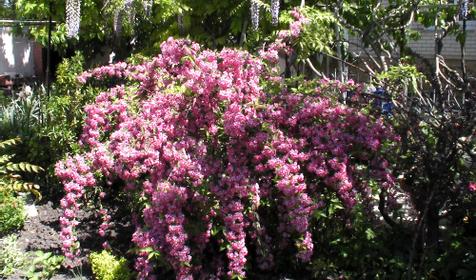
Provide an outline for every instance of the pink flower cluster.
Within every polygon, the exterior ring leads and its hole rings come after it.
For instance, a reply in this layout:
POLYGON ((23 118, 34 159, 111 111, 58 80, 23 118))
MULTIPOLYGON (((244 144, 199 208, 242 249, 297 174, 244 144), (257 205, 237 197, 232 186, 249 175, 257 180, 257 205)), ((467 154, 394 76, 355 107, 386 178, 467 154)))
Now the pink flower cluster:
POLYGON ((296 7, 295 9, 290 12, 295 21, 293 21, 290 25, 290 33, 291 37, 298 38, 302 30, 305 25, 309 24, 309 19, 304 16, 296 7))
MULTIPOLYGON (((369 180, 377 180, 386 188, 393 186, 393 179, 379 154, 383 142, 396 140, 392 132, 381 120, 372 119, 359 111, 339 104, 326 94, 340 91, 341 86, 322 80, 320 93, 305 95, 284 89, 280 95, 269 94, 261 87, 260 78, 277 78, 273 72, 268 72, 264 60, 243 51, 228 49, 217 52, 203 49, 191 41, 170 39, 162 44, 162 54, 141 65, 114 64, 83 74, 81 79, 112 77, 127 79, 134 87, 116 86, 98 96, 95 103, 86 107, 86 120, 81 140, 86 153, 57 164, 56 172, 65 185, 66 195, 62 202, 65 216, 61 218, 63 250, 68 258, 73 259, 79 252, 74 234, 75 216, 86 188, 94 185, 93 172, 99 172, 109 179, 118 178, 124 182, 124 190, 134 192, 145 202, 138 217, 132 240, 139 249, 135 265, 140 279, 153 278, 155 260, 149 257, 150 251, 158 251, 174 270, 178 279, 191 279, 198 276, 212 279, 222 277, 226 264, 229 277, 246 277, 245 266, 257 255, 262 269, 271 269, 278 251, 297 247, 297 257, 303 261, 311 260, 314 245, 310 224, 315 209, 323 203, 318 199, 324 187, 333 190, 349 208, 356 203, 355 198, 369 180), (268 207, 275 209, 276 219, 263 219, 259 214, 268 207), (266 229, 277 228, 281 231, 280 240, 272 240, 266 229), (224 254, 216 250, 216 244, 226 245, 224 254), (280 221, 280 226, 266 223, 271 220, 280 221), (271 244, 276 241, 284 245, 280 248, 271 244), (214 261, 206 261, 210 254, 214 256, 214 261), (251 254, 250 248, 256 248, 257 254, 251 254)), ((294 17, 304 25, 304 18, 296 11, 294 17)), ((99 228, 101 236, 107 229, 106 225, 99 228)), ((108 215, 104 212, 103 219, 107 225, 108 215)))
POLYGON ((98 212, 101 217, 102 222, 99 228, 99 229, 98 233, 100 237, 104 237, 106 234, 106 232, 109 228, 109 222, 111 221, 111 217, 106 209, 100 209, 98 212))
POLYGON ((301 33, 305 26, 309 24, 309 19, 304 16, 299 10, 298 8, 294 8, 290 13, 294 20, 294 21, 290 23, 288 30, 283 30, 279 31, 277 39, 264 49, 260 51, 260 56, 265 60, 274 63, 278 62, 279 54, 281 53, 288 54, 292 52, 291 46, 293 45, 294 41, 298 39, 301 33))
POLYGON ((476 182, 469 182, 468 186, 468 190, 471 192, 476 192, 476 182))
POLYGON ((85 72, 78 77, 79 82, 84 84, 89 79, 93 77, 97 79, 108 78, 123 78, 127 76, 128 76, 128 64, 124 62, 121 62, 116 64, 107 66, 103 66, 96 68, 89 72, 85 72))
POLYGON ((89 166, 83 157, 79 156, 75 156, 74 158, 70 158, 63 162, 57 163, 55 170, 56 174, 63 184, 67 195, 61 199, 60 204, 63 210, 63 215, 60 219, 61 232, 60 233, 60 238, 63 244, 62 248, 64 255, 70 260, 66 264, 69 266, 74 266, 78 264, 74 258, 80 254, 77 238, 74 234, 74 228, 78 225, 77 216, 77 212, 80 207, 80 201, 85 192, 85 187, 93 187, 95 184, 95 180, 89 166))

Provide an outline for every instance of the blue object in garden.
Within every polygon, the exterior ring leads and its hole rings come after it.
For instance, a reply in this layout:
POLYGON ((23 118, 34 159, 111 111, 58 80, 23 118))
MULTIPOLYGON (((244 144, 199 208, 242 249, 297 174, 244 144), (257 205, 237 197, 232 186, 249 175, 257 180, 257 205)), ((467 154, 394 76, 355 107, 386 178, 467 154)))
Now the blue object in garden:
POLYGON ((386 115, 387 116, 391 116, 394 105, 390 98, 389 97, 386 91, 383 87, 378 87, 371 93, 375 95, 375 99, 373 103, 373 106, 380 109, 382 114, 386 115))
POLYGON ((385 94, 385 92, 384 88, 380 87, 378 87, 371 93, 377 97, 374 99, 373 106, 377 108, 381 108, 382 106, 382 99, 380 98, 383 98, 385 94))
POLYGON ((372 93, 376 95, 383 96, 385 93, 385 89, 381 87, 377 87, 375 91, 372 93))
POLYGON ((382 113, 388 116, 391 116, 392 114, 392 110, 394 106, 393 102, 389 101, 391 102, 384 102, 382 105, 382 113))

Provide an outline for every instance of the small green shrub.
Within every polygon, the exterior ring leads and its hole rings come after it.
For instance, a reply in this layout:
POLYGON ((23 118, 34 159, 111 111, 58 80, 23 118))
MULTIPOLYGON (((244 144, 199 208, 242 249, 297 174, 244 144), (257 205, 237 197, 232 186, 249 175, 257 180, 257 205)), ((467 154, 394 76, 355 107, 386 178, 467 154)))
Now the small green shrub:
POLYGON ((3 237, 0 242, 0 278, 5 278, 13 274, 18 270, 22 269, 26 262, 25 254, 18 248, 17 243, 17 238, 14 234, 3 237))
POLYGON ((99 91, 91 87, 82 85, 78 83, 77 78, 84 70, 84 58, 82 54, 78 52, 72 57, 64 60, 58 65, 56 76, 56 80, 52 87, 51 95, 45 104, 46 120, 45 124, 42 128, 40 135, 49 139, 49 143, 50 149, 55 152, 51 155, 53 163, 62 158, 66 153, 77 152, 79 148, 78 141, 79 137, 82 132, 83 120, 85 116, 84 107, 94 101, 95 98, 99 91))
POLYGON ((18 229, 22 227, 25 220, 24 203, 20 197, 16 197, 11 191, 4 190, 0 192, 0 234, 3 234, 15 229, 18 229))
POLYGON ((90 254, 89 258, 92 268, 93 273, 96 279, 101 280, 122 280, 131 279, 132 275, 130 270, 127 264, 127 260, 123 257, 119 259, 107 251, 103 250, 100 254, 95 252, 90 254))
POLYGON ((27 278, 31 280, 50 279, 60 268, 62 263, 64 260, 64 256, 54 255, 50 252, 36 251, 34 257, 32 264, 31 264, 27 273, 27 278))
POLYGON ((80 53, 76 53, 73 57, 63 60, 58 66, 56 74, 56 80, 52 85, 50 96, 43 104, 44 108, 45 120, 37 136, 42 140, 38 144, 34 149, 39 163, 47 169, 46 175, 50 189, 48 195, 55 195, 56 190, 63 189, 56 186, 57 180, 54 174, 54 169, 55 163, 69 153, 77 152, 81 149, 78 144, 79 138, 82 132, 83 121, 85 114, 84 108, 86 104, 92 103, 99 91, 88 86, 84 86, 78 83, 77 78, 84 70, 84 58, 80 53))

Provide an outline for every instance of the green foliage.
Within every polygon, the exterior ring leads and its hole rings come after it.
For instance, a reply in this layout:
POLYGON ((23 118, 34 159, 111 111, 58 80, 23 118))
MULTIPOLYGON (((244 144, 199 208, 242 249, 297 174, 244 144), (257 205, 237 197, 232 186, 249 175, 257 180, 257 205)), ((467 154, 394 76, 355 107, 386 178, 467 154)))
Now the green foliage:
MULTIPOLYGON (((459 18, 460 10, 460 5, 441 5, 438 1, 432 0, 424 0, 421 5, 425 5, 425 8, 419 10, 418 14, 417 19, 420 23, 426 27, 432 27, 436 24, 438 28, 443 29, 445 33, 455 35, 458 42, 464 44, 467 36, 463 31, 460 25, 461 18, 459 18)), ((476 9, 469 7, 468 18, 473 18, 476 14, 476 9)))
POLYGON ((316 211, 315 216, 317 221, 314 227, 318 241, 315 247, 314 257, 310 265, 313 279, 402 279, 406 268, 408 244, 405 243, 406 237, 400 233, 391 231, 378 221, 378 213, 364 207, 359 203, 349 212, 344 207, 339 199, 333 194, 326 191, 323 195, 329 198, 327 206, 316 211))
POLYGON ((35 280, 49 279, 59 270, 64 259, 64 256, 54 255, 50 252, 37 251, 34 253, 35 257, 32 262, 28 270, 26 275, 28 279, 35 280))
POLYGON ((0 18, 12 18, 14 15, 14 6, 12 5, 12 1, 4 0, 0 0, 0 18))
POLYGON ((26 257, 24 253, 18 248, 16 235, 12 234, 1 239, 0 244, 0 277, 5 278, 13 274, 18 270, 23 268, 26 263, 26 257))
MULTIPOLYGON (((296 46, 297 47, 296 51, 300 59, 301 58, 307 58, 316 53, 324 53, 331 54, 335 52, 332 50, 335 40, 335 35, 334 31, 336 27, 341 28, 339 23, 331 12, 324 10, 308 6, 300 10, 304 16, 310 20, 309 24, 305 26, 297 41, 296 46)), ((281 18, 283 23, 289 24, 292 20, 289 15, 284 14, 281 18)))
POLYGON ((55 177, 54 174, 54 163, 61 159, 68 153, 77 152, 79 149, 78 141, 81 133, 81 128, 83 124, 84 110, 85 105, 92 102, 97 94, 98 90, 91 87, 83 87, 77 81, 77 76, 83 72, 84 58, 79 52, 69 59, 64 59, 58 66, 56 76, 56 80, 52 86, 51 94, 48 100, 44 104, 44 117, 46 120, 38 133, 38 138, 40 138, 42 145, 38 145, 32 148, 40 153, 46 150, 48 152, 36 158, 42 158, 41 162, 47 167, 48 175, 52 183, 55 177))
POLYGON ((445 27, 454 17, 458 15, 459 11, 459 5, 444 5, 440 4, 440 1, 436 0, 421 0, 421 9, 419 9, 418 17, 417 18, 420 23, 427 27, 431 27, 435 25, 435 20, 438 27, 445 27))
POLYGON ((6 190, 0 190, 0 234, 3 234, 15 229, 19 229, 23 226, 25 219, 24 204, 23 200, 19 197, 14 196, 13 192, 6 190))
POLYGON ((430 272, 429 275, 439 275, 443 279, 455 279, 468 280, 473 279, 476 274, 476 244, 473 236, 465 236, 464 232, 460 230, 450 232, 447 244, 445 244, 445 251, 440 254, 435 260, 437 261, 429 260, 424 264, 430 268, 430 272))
POLYGON ((18 273, 23 277, 34 280, 49 279, 59 270, 64 259, 63 256, 54 255, 50 252, 45 253, 41 251, 31 252, 26 253, 18 248, 16 235, 12 234, 4 237, 0 242, 0 276, 5 278, 13 274, 18 273))
MULTIPOLYGON (((100 89, 92 89, 92 87, 82 87, 77 81, 77 76, 83 72, 84 59, 82 55, 78 53, 69 59, 65 59, 58 66, 56 81, 52 85, 52 89, 48 99, 42 87, 32 88, 25 86, 23 90, 14 94, 14 98, 4 100, 0 112, 0 136, 13 138, 19 136, 22 141, 18 140, 11 155, 0 157, 0 178, 8 178, 10 182, 15 182, 15 186, 10 186, 10 188, 33 191, 39 198, 38 185, 22 182, 16 173, 7 176, 7 172, 1 168, 6 164, 11 171, 19 171, 33 173, 40 171, 36 165, 44 166, 47 170, 47 176, 40 178, 41 182, 50 187, 54 187, 55 178, 53 174, 54 164, 68 153, 78 151, 79 147, 78 142, 83 122, 84 106, 92 101, 100 89), (15 159, 19 161, 34 163, 35 165, 23 163, 17 164, 7 163, 15 159)), ((53 194, 55 189, 48 189, 46 194, 53 194)))
POLYGON ((15 153, 15 159, 19 161, 23 161, 38 165, 45 166, 44 158, 48 156, 49 152, 45 147, 43 140, 39 135, 41 128, 44 124, 44 104, 42 96, 44 92, 42 87, 33 88, 29 86, 24 86, 21 91, 14 93, 11 99, 5 100, 3 105, 0 108, 0 140, 3 140, 17 137, 21 139, 12 149, 12 152, 15 153))
MULTIPOLYGON (((65 50, 69 44, 79 43, 72 40, 68 40, 67 36, 66 25, 63 20, 66 18, 66 0, 53 1, 45 0, 16 0, 16 10, 17 18, 22 19, 34 19, 43 20, 47 19, 50 15, 49 3, 51 2, 51 14, 52 20, 57 22, 53 25, 52 40, 52 46, 58 50, 65 50)), ((83 44, 87 45, 94 41, 104 41, 108 35, 113 34, 113 25, 112 25, 114 13, 118 6, 118 1, 81 0, 81 31, 80 36, 83 44)), ((34 39, 43 45, 47 45, 48 35, 48 25, 44 25, 36 27, 29 27, 29 33, 34 39)))
POLYGON ((5 104, 0 105, 0 134, 4 140, 4 138, 11 138, 16 136, 20 136, 24 139, 33 137, 37 131, 42 122, 40 93, 36 93, 32 91, 31 87, 25 86, 22 90, 13 96, 8 102, 4 101, 5 104))
POLYGON ((81 55, 78 53, 70 59, 66 59, 59 65, 57 73, 57 80, 53 87, 53 93, 47 104, 47 111, 48 119, 47 126, 42 130, 43 135, 49 138, 54 149, 62 155, 67 152, 76 151, 78 148, 77 143, 78 137, 81 132, 81 127, 83 123, 84 110, 84 106, 89 103, 94 99, 96 92, 90 88, 82 89, 77 82, 76 78, 83 70, 82 66, 84 61, 81 55))
POLYGON ((94 252, 90 254, 89 258, 92 268, 95 279, 100 280, 126 280, 132 278, 132 273, 128 267, 127 260, 122 257, 119 259, 107 251, 104 250, 100 253, 94 252))
MULTIPOLYGON (((38 173, 43 170, 41 167, 24 162, 16 163, 11 162, 11 161, 15 155, 13 154, 0 154, 0 191, 28 192, 32 193, 39 199, 41 199, 41 195, 39 191, 39 185, 28 182, 23 181, 19 172, 26 173, 38 173)), ((4 150, 8 147, 14 146, 20 142, 20 139, 16 138, 0 142, 0 151, 4 150)))
MULTIPOLYGON (((271 17, 269 9, 269 1, 253 0, 261 6, 260 30, 252 30, 250 22, 250 0, 231 1, 209 0, 154 0, 149 12, 145 11, 141 0, 133 0, 129 10, 122 9, 124 0, 110 0, 106 1, 86 0, 81 0, 81 23, 79 39, 70 39, 66 38, 65 13, 66 0, 51 1, 45 0, 17 0, 15 12, 18 19, 48 19, 50 12, 48 2, 52 3, 51 16, 55 22, 52 37, 53 46, 62 53, 73 46, 84 50, 85 53, 95 56, 101 52, 113 50, 119 58, 126 58, 132 49, 136 52, 142 52, 148 55, 156 54, 159 49, 159 44, 170 36, 177 37, 187 37, 212 48, 220 48, 224 46, 246 46, 253 48, 259 46, 261 42, 272 34, 277 28, 271 25, 271 17), (114 20, 118 14, 121 21, 121 33, 114 32, 114 20), (130 18, 131 13, 136 16, 130 18)), ((48 31, 47 26, 29 27, 29 32, 34 39, 46 46, 48 31)), ((285 14, 287 10, 299 5, 299 0, 281 1, 281 14, 285 14)), ((312 34, 318 37, 333 33, 331 32, 312 34)), ((323 18, 315 18, 319 21, 323 18)))
MULTIPOLYGON (((16 17, 17 19, 38 20, 46 20, 49 16, 49 0, 44 0, 33 1, 29 0, 16 0, 15 11, 16 17)), ((53 26, 51 42, 53 46, 59 49, 66 47, 66 27, 60 18, 64 15, 65 7, 65 0, 58 1, 54 1, 55 3, 52 8, 52 20, 57 21, 53 26)), ((48 37, 48 25, 41 25, 39 26, 29 26, 29 32, 35 40, 45 46, 47 45, 48 37)))
POLYGON ((426 77, 421 72, 417 70, 416 66, 409 64, 402 63, 390 67, 387 71, 383 72, 377 74, 376 78, 379 80, 385 80, 385 82, 395 83, 403 83, 408 85, 408 81, 416 86, 417 79, 423 79, 426 77))
POLYGON ((151 55, 158 52, 160 44, 170 36, 177 37, 186 37, 212 48, 219 48, 223 46, 238 45, 242 31, 246 32, 251 29, 247 23, 249 15, 249 0, 231 1, 207 0, 209 1, 183 0, 178 1, 168 0, 155 0, 152 10, 152 15, 148 17, 143 14, 136 24, 135 29, 142 32, 136 32, 137 44, 136 48, 146 54, 151 55), (178 19, 180 16, 181 22, 178 19))
POLYGON ((388 91, 395 93, 404 92, 410 95, 421 94, 420 89, 428 83, 424 74, 417 70, 416 65, 408 64, 402 62, 402 63, 392 66, 386 71, 378 73, 375 77, 377 81, 381 84, 385 85, 388 91))
POLYGON ((79 134, 81 133, 80 128, 82 124, 84 105, 92 101, 94 94, 89 90, 82 90, 77 81, 77 76, 83 72, 84 57, 77 52, 76 55, 69 59, 64 59, 62 63, 58 66, 56 82, 53 85, 52 93, 46 104, 46 109, 47 121, 41 132, 42 136, 48 138, 51 146, 51 150, 56 152, 52 161, 53 162, 68 152, 76 151, 78 149, 77 142, 79 134))

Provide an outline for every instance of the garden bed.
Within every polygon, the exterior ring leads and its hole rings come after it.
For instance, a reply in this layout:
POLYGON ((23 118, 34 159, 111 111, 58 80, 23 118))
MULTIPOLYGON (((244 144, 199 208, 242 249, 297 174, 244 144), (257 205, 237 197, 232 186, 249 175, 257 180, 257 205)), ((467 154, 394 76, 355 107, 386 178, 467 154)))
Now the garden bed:
MULTIPOLYGON (((10 280, 19 279, 25 279, 30 264, 34 259, 33 255, 35 251, 50 252, 54 255, 61 255, 61 241, 59 235, 60 230, 59 219, 62 213, 61 209, 55 207, 51 201, 34 207, 33 213, 37 211, 37 216, 27 218, 22 229, 13 234, 16 238, 16 247, 23 256, 26 266, 17 269, 15 273, 5 278, 10 280)), ((83 264, 82 268, 69 271, 63 267, 50 279, 92 279, 91 269, 87 257, 92 251, 100 251, 102 242, 97 233, 100 222, 93 210, 83 209, 78 214, 78 219, 80 223, 77 229, 78 235, 78 239, 82 246, 82 250, 80 259, 83 264)), ((125 218, 118 217, 111 224, 110 236, 115 249, 123 250, 127 250, 129 246, 129 240, 132 228, 125 218)), ((114 217, 120 216, 116 208, 110 211, 114 217)))

